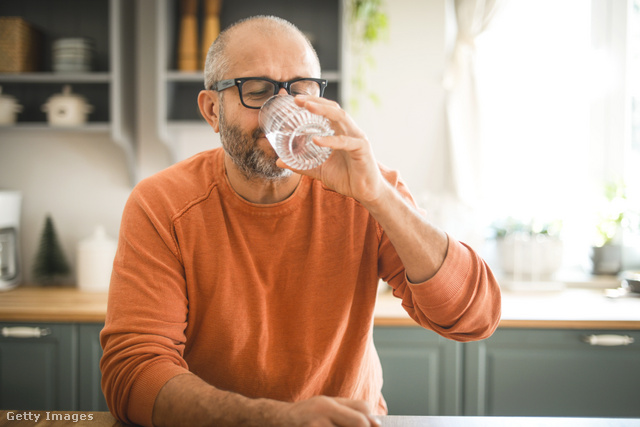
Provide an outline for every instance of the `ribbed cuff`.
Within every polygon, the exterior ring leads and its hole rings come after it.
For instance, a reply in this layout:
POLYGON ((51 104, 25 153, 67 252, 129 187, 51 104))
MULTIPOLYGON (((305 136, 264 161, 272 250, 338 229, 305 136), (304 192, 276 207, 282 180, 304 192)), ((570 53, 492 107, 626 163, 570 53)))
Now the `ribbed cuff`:
POLYGON ((128 406, 128 417, 131 422, 145 426, 151 426, 154 403, 159 392, 166 383, 175 376, 189 372, 188 370, 178 365, 164 361, 159 361, 146 367, 138 376, 131 388, 130 396, 128 406))
POLYGON ((421 302, 420 307, 425 308, 432 309, 449 303, 463 289, 465 281, 473 264, 473 256, 470 250, 462 243, 448 236, 448 248, 446 257, 440 268, 434 276, 425 282, 415 284, 411 283, 407 280, 409 287, 416 300, 421 302))

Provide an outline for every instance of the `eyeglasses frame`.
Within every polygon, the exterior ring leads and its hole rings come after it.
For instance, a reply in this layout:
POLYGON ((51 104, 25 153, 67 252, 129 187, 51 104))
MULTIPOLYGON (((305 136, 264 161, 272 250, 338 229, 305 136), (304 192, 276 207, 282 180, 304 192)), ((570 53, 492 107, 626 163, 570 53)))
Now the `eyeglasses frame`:
POLYGON ((291 85, 299 81, 306 80, 313 81, 319 84, 320 88, 319 96, 323 97, 328 82, 326 79, 308 78, 298 78, 283 82, 274 80, 264 77, 246 77, 244 78, 225 79, 218 82, 211 86, 209 90, 213 90, 220 92, 234 86, 238 88, 239 97, 243 106, 250 109, 260 109, 261 107, 248 106, 244 101, 242 94, 242 86, 246 81, 259 80, 267 81, 273 84, 275 89, 273 95, 276 95, 283 87, 290 96, 291 94, 290 90, 291 85))

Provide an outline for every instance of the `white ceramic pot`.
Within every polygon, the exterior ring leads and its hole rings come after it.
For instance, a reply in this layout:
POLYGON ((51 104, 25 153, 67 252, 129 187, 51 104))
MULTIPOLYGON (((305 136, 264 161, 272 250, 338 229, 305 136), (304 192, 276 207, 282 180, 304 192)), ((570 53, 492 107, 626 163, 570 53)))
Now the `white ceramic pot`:
POLYGON ((12 96, 2 94, 2 87, 0 87, 0 125, 10 125, 15 123, 17 119, 17 114, 21 112, 23 108, 22 105, 18 104, 16 99, 12 96))
POLYGON ((543 235, 537 235, 531 236, 527 234, 511 234, 503 238, 498 239, 497 246, 501 269, 504 272, 520 279, 533 280, 548 279, 562 266, 563 250, 563 245, 560 239, 543 235))
POLYGON ((87 120, 88 114, 93 111, 93 106, 88 104, 84 97, 71 92, 71 86, 65 85, 61 94, 55 94, 48 99, 47 103, 42 106, 42 111, 47 113, 48 123, 52 126, 69 127, 83 125, 87 120))

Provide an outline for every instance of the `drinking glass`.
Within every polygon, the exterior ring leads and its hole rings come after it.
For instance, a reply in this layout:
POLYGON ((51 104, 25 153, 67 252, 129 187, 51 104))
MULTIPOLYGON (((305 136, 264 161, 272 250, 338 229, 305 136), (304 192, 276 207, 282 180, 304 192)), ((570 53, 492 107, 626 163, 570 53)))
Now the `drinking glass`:
POLYGON ((323 163, 331 155, 331 149, 327 147, 320 147, 312 141, 313 137, 334 135, 334 131, 330 127, 329 121, 325 117, 312 113, 305 109, 296 105, 292 95, 274 95, 261 107, 259 115, 259 123, 267 138, 279 157, 289 166, 295 169, 302 170, 312 169, 323 163))

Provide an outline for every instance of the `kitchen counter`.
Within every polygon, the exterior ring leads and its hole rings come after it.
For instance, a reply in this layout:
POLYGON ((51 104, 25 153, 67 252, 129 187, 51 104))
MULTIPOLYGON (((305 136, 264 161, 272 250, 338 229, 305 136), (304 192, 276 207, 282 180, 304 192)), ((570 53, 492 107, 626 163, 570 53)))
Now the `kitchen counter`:
MULTIPOLYGON (((551 291, 530 291, 520 290, 514 291, 502 290, 502 315, 499 328, 543 328, 566 329, 627 329, 640 330, 640 295, 615 298, 607 298, 605 289, 568 288, 551 291)), ((389 291, 380 294, 377 303, 375 325, 380 326, 412 326, 416 323, 408 316, 395 297, 389 291)))
MULTIPOLYGON (((564 427, 640 427, 640 419, 618 418, 587 418, 513 417, 473 417, 451 416, 383 416, 378 418, 382 427, 508 427, 517 426, 522 427, 537 426, 564 427)), ((0 410, 0 426, 30 426, 34 425, 60 427, 82 425, 89 425, 93 427, 115 427, 126 426, 114 418, 109 412, 43 411, 22 411, 0 410)))
POLYGON ((50 322, 104 322, 107 308, 107 292, 96 293, 80 291, 76 288, 20 286, 11 290, 0 292, 0 321, 27 321, 50 322))
MULTIPOLYGON (((604 289, 567 288, 554 291, 503 291, 501 328, 562 328, 595 329, 627 329, 640 330, 640 295, 633 297, 608 298, 604 289)), ((0 321, 81 322, 104 322, 107 305, 107 293, 82 292, 75 288, 49 288, 22 286, 9 291, 0 292, 0 321)), ((392 296, 390 291, 380 292, 376 307, 375 326, 417 326, 401 307, 400 300, 392 296)))

